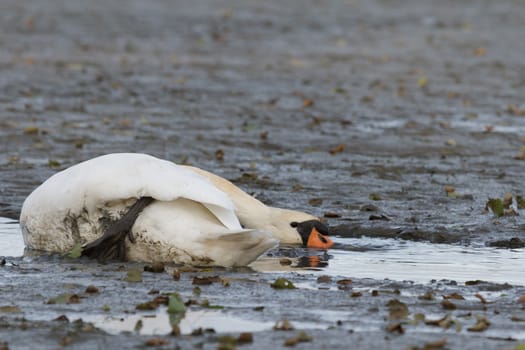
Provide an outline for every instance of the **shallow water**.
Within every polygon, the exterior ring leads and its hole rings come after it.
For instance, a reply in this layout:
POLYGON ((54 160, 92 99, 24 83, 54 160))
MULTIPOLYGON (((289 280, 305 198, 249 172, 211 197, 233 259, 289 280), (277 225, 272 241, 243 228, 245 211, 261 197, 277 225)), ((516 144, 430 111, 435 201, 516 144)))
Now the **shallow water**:
MULTIPOLYGON (((272 329, 275 323, 271 322, 256 321, 235 317, 224 312, 215 310, 187 310, 178 320, 177 315, 171 315, 167 313, 166 307, 162 307, 157 312, 153 312, 133 315, 127 315, 121 317, 98 315, 79 315, 84 321, 91 322, 96 326, 111 334, 115 334, 123 332, 135 332, 146 335, 156 335, 169 334, 172 330, 173 325, 178 324, 181 334, 190 334, 195 330, 200 328, 203 330, 213 329, 214 332, 221 333, 242 331, 247 332, 258 332, 272 329), (136 328, 138 322, 140 322, 140 326, 136 328)), ((301 323, 293 322, 294 327, 302 329, 310 329, 327 327, 325 325, 309 323, 305 322, 301 323)))
MULTIPOLYGON (((363 248, 371 248, 364 251, 353 251, 333 249, 329 251, 330 257, 327 266, 313 270, 317 273, 338 276, 347 276, 357 278, 366 278, 399 280, 407 280, 426 284, 432 280, 448 279, 463 282, 470 280, 481 280, 498 283, 509 283, 515 285, 525 285, 525 272, 522 267, 525 263, 525 249, 516 249, 512 250, 483 247, 476 247, 442 244, 434 244, 390 239, 366 238, 355 239, 343 238, 334 239, 338 243, 363 248)), ((287 268, 279 263, 279 259, 264 258, 253 264, 255 270, 277 272, 287 268)))
MULTIPOLYGON (((315 255, 318 251, 299 250, 294 258, 290 258, 292 266, 281 265, 279 257, 265 257, 252 264, 253 269, 263 272, 293 271, 359 278, 388 279, 401 281, 406 280, 422 283, 428 283, 433 279, 438 280, 445 279, 463 282, 470 280, 481 280, 498 283, 509 283, 515 285, 525 285, 525 272, 522 267, 525 263, 525 249, 503 249, 442 244, 435 244, 388 239, 368 238, 335 238, 335 242, 342 246, 352 247, 352 249, 331 249, 328 255, 315 255), (311 266, 312 261, 317 262, 317 266, 311 266)), ((18 223, 10 219, 0 218, 0 256, 22 256, 24 251, 24 245, 18 223)))

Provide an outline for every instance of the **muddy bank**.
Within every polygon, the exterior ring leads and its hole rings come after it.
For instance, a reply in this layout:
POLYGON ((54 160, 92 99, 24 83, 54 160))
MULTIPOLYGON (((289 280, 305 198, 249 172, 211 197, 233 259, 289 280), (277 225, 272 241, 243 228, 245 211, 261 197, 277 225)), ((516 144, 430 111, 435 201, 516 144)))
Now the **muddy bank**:
POLYGON ((522 181, 525 120, 523 113, 524 69, 516 24, 523 21, 522 3, 513 0, 498 3, 470 1, 451 5, 426 2, 396 4, 379 1, 288 3, 208 3, 155 1, 151 3, 93 3, 49 1, 22 4, 7 1, 2 5, 0 70, 1 162, 0 215, 17 217, 24 197, 38 184, 58 169, 106 152, 135 151, 201 166, 238 182, 245 189, 274 204, 311 211, 319 216, 336 213, 341 218, 329 220, 336 225, 349 220, 363 226, 420 231, 429 241, 435 233, 453 237, 444 241, 484 242, 525 236, 523 216, 495 219, 483 209, 488 198, 523 195, 522 181), (380 212, 375 221, 362 207, 373 203, 380 212), (447 196, 445 185, 453 186, 459 196, 447 196))

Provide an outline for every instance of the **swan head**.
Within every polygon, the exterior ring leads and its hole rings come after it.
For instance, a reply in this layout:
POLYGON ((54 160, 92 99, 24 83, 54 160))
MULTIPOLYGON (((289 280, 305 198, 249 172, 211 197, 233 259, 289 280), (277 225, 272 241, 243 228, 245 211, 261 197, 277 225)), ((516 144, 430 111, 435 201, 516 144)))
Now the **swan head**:
POLYGON ((272 233, 274 237, 279 239, 283 243, 301 244, 306 247, 322 249, 328 249, 335 243, 329 238, 330 232, 329 228, 317 218, 311 215, 305 213, 289 210, 272 208, 278 212, 273 223, 274 229, 272 233))

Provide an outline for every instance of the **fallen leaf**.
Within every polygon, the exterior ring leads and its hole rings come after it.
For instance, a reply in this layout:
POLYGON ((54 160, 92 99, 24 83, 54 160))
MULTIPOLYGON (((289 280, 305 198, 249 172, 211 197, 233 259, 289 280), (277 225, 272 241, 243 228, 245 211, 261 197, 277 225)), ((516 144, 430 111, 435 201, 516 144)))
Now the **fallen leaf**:
POLYGON ((457 293, 451 293, 453 294, 443 296, 443 298, 448 299, 461 300, 465 300, 465 298, 461 295, 457 293))
POLYGON ((152 346, 150 347, 157 346, 161 346, 169 344, 169 341, 165 339, 159 338, 151 338, 144 342, 145 346, 152 346))
POLYGON ((221 149, 217 149, 215 153, 215 158, 220 161, 224 160, 224 151, 221 149))
POLYGON ((144 267, 144 271, 146 272, 157 273, 161 273, 165 271, 165 267, 164 263, 160 262, 156 262, 151 265, 145 265, 144 267))
POLYGON ((329 153, 332 155, 336 155, 336 154, 344 152, 346 145, 341 143, 342 144, 336 145, 338 146, 332 147, 329 151, 329 153))
POLYGON ((0 306, 0 313, 21 313, 21 309, 17 306, 0 306))
POLYGON ((186 307, 180 296, 178 294, 174 293, 174 294, 169 295, 168 307, 167 312, 170 313, 182 313, 186 311, 186 307))
POLYGON ((424 345, 422 350, 436 350, 441 349, 445 347, 447 343, 447 339, 445 338, 438 340, 430 342, 429 342, 424 345))
POLYGON ((35 126, 29 126, 25 128, 24 127, 23 133, 27 135, 31 135, 38 134, 39 132, 39 128, 35 126))
POLYGON ((427 77, 423 75, 418 78, 418 86, 421 88, 425 88, 428 84, 428 79, 427 77))
POLYGON ((85 292, 89 294, 94 294, 99 293, 99 289, 95 286, 94 285, 90 285, 86 288, 85 292))
POLYGON ((292 260, 288 258, 281 258, 279 261, 280 265, 281 265, 285 266, 290 265, 292 264, 292 260))
POLYGON ((284 320, 278 321, 276 322, 273 328, 274 330, 283 331, 289 331, 294 329, 293 325, 286 319, 282 319, 284 320))
POLYGON ((435 300, 435 299, 434 295, 430 292, 426 292, 425 294, 418 296, 418 299, 422 300, 426 300, 430 301, 435 300))
POLYGON ((486 54, 486 48, 484 47, 479 47, 473 50, 475 51, 473 52, 475 56, 480 57, 485 56, 486 54))
POLYGON ((62 165, 61 164, 59 161, 50 159, 48 161, 48 166, 51 168, 58 168, 62 165))
POLYGON ((407 305, 397 299, 391 299, 391 300, 387 302, 386 306, 388 307, 389 311, 389 319, 392 320, 399 320, 407 318, 407 317, 409 313, 407 305))
POLYGON ((467 331, 472 332, 481 332, 485 330, 489 327, 491 323, 486 318, 482 316, 478 316, 477 318, 477 322, 474 326, 467 328, 467 331))
POLYGON ((321 198, 313 198, 308 201, 309 205, 314 206, 318 206, 322 205, 323 201, 323 199, 321 198))
POLYGON ((382 200, 381 196, 379 194, 375 193, 370 193, 369 195, 369 199, 374 201, 378 201, 382 200))
POLYGON ((211 309, 224 309, 224 307, 219 305, 211 305, 208 300, 209 299, 205 299, 199 304, 203 307, 211 309))
POLYGON ((487 304, 488 303, 487 301, 481 294, 477 293, 474 296, 478 298, 483 304, 487 304))
POLYGON ((506 193, 505 194, 503 200, 503 206, 505 209, 509 209, 512 204, 513 200, 513 196, 512 193, 508 192, 506 193))
POLYGON ((140 318, 135 324, 134 329, 134 331, 138 333, 143 327, 143 322, 140 318))
POLYGON ((63 294, 57 296, 57 297, 49 299, 46 304, 76 304, 80 303, 80 297, 76 294, 65 293, 63 294))
POLYGON ((503 216, 504 214, 504 209, 503 202, 498 198, 489 198, 488 202, 486 204, 486 208, 488 208, 493 212, 494 216, 499 217, 503 216))
POLYGON ((322 275, 317 278, 317 283, 330 283, 332 282, 332 278, 330 276, 326 275, 322 275))
POLYGON ((221 281, 219 277, 217 276, 195 276, 193 279, 192 284, 195 285, 210 285, 215 282, 219 282, 221 281))
POLYGON ((253 334, 250 332, 243 332, 242 334, 241 332, 236 340, 236 343, 241 344, 253 343, 253 334))
POLYGON ((525 198, 523 196, 517 195, 516 198, 517 204, 517 208, 520 209, 525 209, 525 198))
POLYGON ((82 244, 80 243, 76 243, 72 248, 66 255, 69 258, 74 259, 79 258, 82 254, 82 244))
POLYGON ((449 185, 445 185, 444 188, 445 191, 448 195, 448 193, 452 193, 455 192, 455 188, 453 186, 449 185))
POLYGON ((386 330, 391 333, 396 332, 400 334, 404 334, 405 331, 401 323, 394 323, 388 325, 386 330))
POLYGON ((522 295, 518 298, 517 302, 520 303, 525 303, 525 294, 523 295, 522 295))
POLYGON ((134 283, 142 282, 142 273, 140 270, 136 269, 132 269, 127 272, 127 274, 124 281, 126 281, 134 283))
POLYGON ((512 115, 519 116, 525 116, 525 109, 520 108, 518 105, 511 103, 509 103, 507 107, 507 112, 512 115))
POLYGON ((457 146, 457 141, 454 139, 449 139, 444 143, 448 146, 453 147, 457 146))
POLYGON ((453 303, 451 301, 444 299, 441 303, 442 307, 447 310, 453 310, 457 308, 457 306, 453 303))
POLYGON ((303 100, 303 107, 308 108, 308 107, 312 107, 314 105, 314 101, 311 99, 306 98, 304 99, 303 100))
POLYGON ((148 301, 150 302, 141 303, 137 305, 136 305, 135 309, 143 311, 156 310, 158 307, 160 305, 152 301, 148 301))
POLYGON ((272 288, 277 289, 296 289, 295 285, 292 282, 285 278, 277 278, 271 285, 272 288))

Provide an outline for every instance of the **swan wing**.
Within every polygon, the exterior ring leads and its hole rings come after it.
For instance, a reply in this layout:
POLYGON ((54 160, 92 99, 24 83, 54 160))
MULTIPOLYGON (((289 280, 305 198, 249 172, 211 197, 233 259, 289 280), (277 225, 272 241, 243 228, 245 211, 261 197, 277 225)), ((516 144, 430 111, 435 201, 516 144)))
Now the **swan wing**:
POLYGON ((57 211, 79 213, 84 210, 91 211, 111 201, 148 196, 160 201, 172 201, 182 197, 201 203, 209 209, 223 225, 232 229, 241 227, 235 213, 233 203, 226 194, 218 189, 209 181, 203 177, 171 162, 159 159, 145 154, 127 153, 114 153, 91 159, 75 165, 52 176, 33 192, 25 201, 22 209, 21 222, 28 215, 44 216, 48 212, 57 211))

